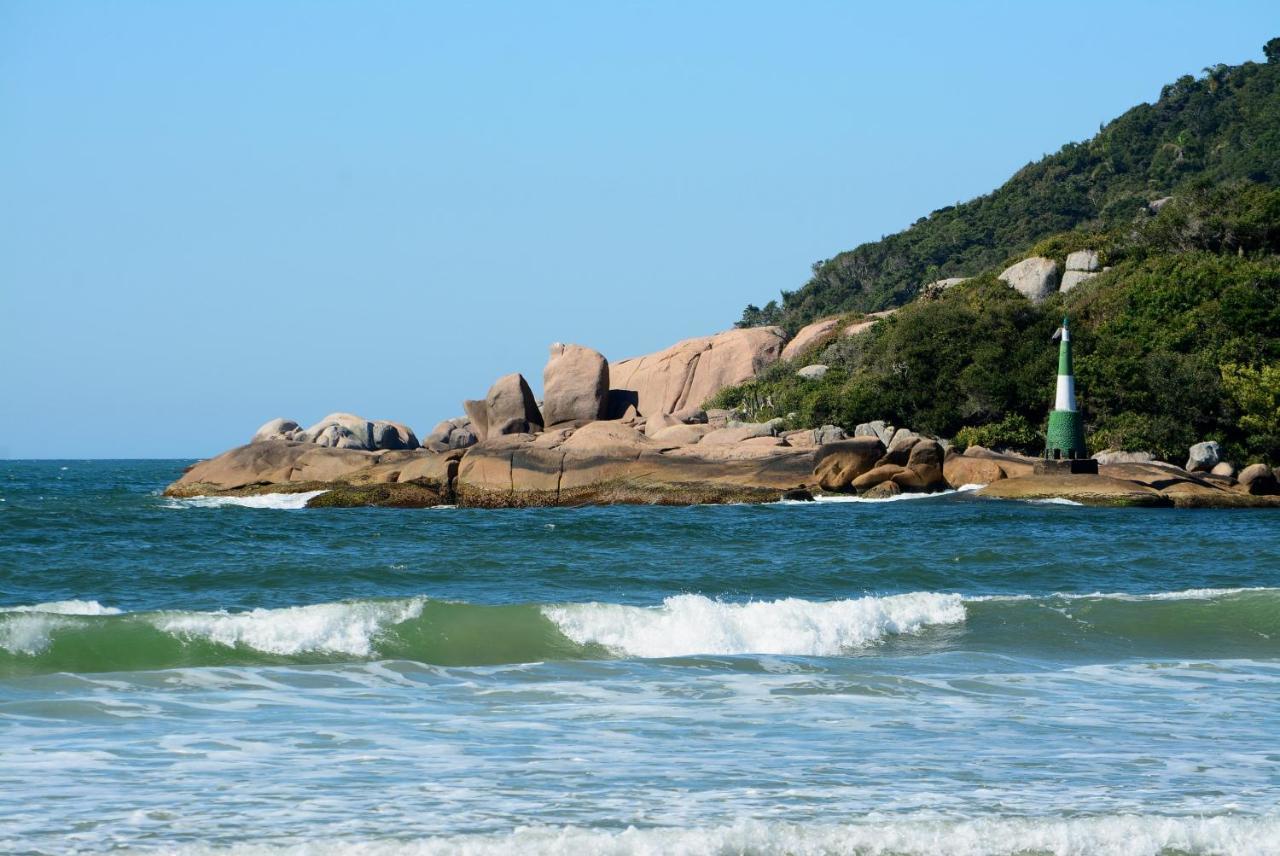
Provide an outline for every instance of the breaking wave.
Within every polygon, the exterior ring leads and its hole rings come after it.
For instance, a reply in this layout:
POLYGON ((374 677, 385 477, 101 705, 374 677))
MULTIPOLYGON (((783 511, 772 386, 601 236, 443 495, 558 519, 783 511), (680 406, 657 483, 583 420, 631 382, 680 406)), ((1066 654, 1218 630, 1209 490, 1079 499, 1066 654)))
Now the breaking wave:
POLYGON ((67 601, 0 609, 0 675, 63 671, 92 672, 204 666, 339 662, 396 658, 443 666, 472 666, 578 659, 775 655, 830 657, 957 650, 1081 659, 1280 656, 1280 589, 1199 589, 1167 593, 1014 595, 963 598, 955 593, 919 592, 828 601, 787 598, 769 601, 729 602, 693 594, 673 595, 654 607, 601 603, 478 605, 419 597, 352 601, 244 611, 163 611, 126 613, 94 601, 67 601))
POLYGON ((324 490, 293 493, 272 493, 249 496, 200 496, 180 499, 170 498, 166 500, 165 507, 173 509, 200 508, 239 507, 261 509, 293 510, 305 508, 309 500, 327 491, 324 490))
POLYGON ((884 597, 872 597, 826 602, 814 602, 793 598, 743 603, 727 603, 692 594, 666 598, 661 607, 651 608, 598 603, 546 607, 542 610, 566 636, 581 644, 597 644, 625 656, 653 658, 703 654, 760 654, 830 656, 879 641, 883 636, 914 633, 928 625, 962 623, 966 612, 959 595, 923 592, 884 597))

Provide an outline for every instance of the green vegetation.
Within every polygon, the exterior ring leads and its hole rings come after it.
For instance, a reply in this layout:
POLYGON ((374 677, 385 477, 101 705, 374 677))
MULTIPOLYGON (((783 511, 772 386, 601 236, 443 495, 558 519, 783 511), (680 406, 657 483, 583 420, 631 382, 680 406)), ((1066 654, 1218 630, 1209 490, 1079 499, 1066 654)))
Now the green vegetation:
POLYGON ((1060 151, 1025 167, 993 193, 930 213, 904 231, 814 264, 810 282, 763 307, 747 306, 738 325, 781 324, 791 332, 820 317, 854 311, 869 311, 907 304, 925 283, 944 277, 971 276, 1001 268, 1008 261, 1029 255, 1032 247, 1051 238, 1055 243, 1041 248, 1058 259, 1079 246, 1084 234, 1123 229, 1155 199, 1184 193, 1190 181, 1216 187, 1240 181, 1266 185, 1280 184, 1280 39, 1272 39, 1264 48, 1268 63, 1210 67, 1199 80, 1186 75, 1163 89, 1157 103, 1138 105, 1102 128, 1092 140, 1065 145, 1060 151))
POLYGON ((1066 294, 1058 293, 1036 306, 996 278, 996 266, 940 294, 923 296, 859 336, 832 340, 790 362, 772 365, 753 382, 723 391, 713 404, 741 409, 750 419, 786 418, 794 427, 834 424, 847 428, 877 418, 970 444, 1038 450, 1055 383, 1057 350, 1049 341, 1063 314, 1071 315, 1076 374, 1091 447, 1148 450, 1178 462, 1192 443, 1211 438, 1225 443, 1230 459, 1280 461, 1280 189, 1252 182, 1211 183, 1189 183, 1155 216, 1143 212, 1106 230, 1076 231, 1041 239, 1038 250, 1056 256, 1084 246, 1096 248, 1112 268, 1066 294), (799 378, 794 370, 810 362, 827 364, 830 371, 818 381, 799 378))

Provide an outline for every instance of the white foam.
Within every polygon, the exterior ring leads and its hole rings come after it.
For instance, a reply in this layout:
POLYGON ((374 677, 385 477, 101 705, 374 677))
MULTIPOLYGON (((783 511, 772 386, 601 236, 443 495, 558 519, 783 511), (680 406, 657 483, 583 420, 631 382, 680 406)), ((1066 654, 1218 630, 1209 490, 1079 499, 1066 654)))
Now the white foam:
POLYGON ((326 492, 323 490, 296 493, 271 493, 252 496, 200 496, 181 499, 168 499, 164 507, 177 509, 186 508, 213 508, 233 506, 260 509, 292 510, 305 508, 309 500, 326 492))
MULTIPOLYGON (((1031 853, 1059 856, 1157 856, 1164 853, 1227 854, 1234 856, 1275 856, 1280 853, 1280 817, 1197 817, 1120 815, 1068 818, 998 818, 963 820, 921 820, 886 817, 847 825, 749 821, 698 829, 662 828, 611 830, 570 827, 523 827, 506 834, 473 834, 409 841, 325 841, 278 846, 248 844, 215 851, 234 856, 263 853, 323 856, 353 853, 362 856, 464 854, 468 856, 498 856, 502 854, 581 854, 587 856, 656 856, 661 853, 694 856, 800 854, 822 856, 826 854, 992 856, 1031 853)), ((215 852, 213 848, 198 846, 175 851, 184 854, 215 852)))
POLYGON ((105 607, 96 601, 68 600, 30 605, 0 607, 0 647, 12 653, 33 656, 47 649, 55 631, 69 623, 63 616, 103 616, 120 614, 120 610, 113 607, 105 607))
POLYGON ((1056 598, 1066 600, 1096 599, 1130 601, 1195 600, 1205 600, 1232 595, 1252 593, 1271 593, 1280 594, 1280 588, 1262 587, 1241 587, 1239 588, 1201 588, 1167 592, 1141 593, 1112 592, 1106 593, 1099 591, 1088 593, 1055 592, 1044 595, 1032 595, 1028 594, 968 596, 964 598, 965 602, 992 601, 1021 601, 1056 598))
POLYGON ((236 613, 224 612, 160 613, 151 617, 152 623, 162 631, 190 638, 201 638, 227 647, 244 646, 272 654, 285 655, 307 652, 338 653, 364 657, 372 655, 375 638, 384 628, 419 616, 426 602, 425 597, 398 601, 331 603, 273 609, 258 609, 236 613))
POLYGON ((1035 499, 1029 500, 1030 503, 1035 504, 1063 505, 1068 506, 1082 506, 1083 503, 1065 498, 1061 497, 1048 497, 1050 498, 1035 499))
POLYGON ((791 598, 781 600, 728 603, 690 594, 666 598, 660 607, 639 607, 602 603, 591 603, 544 607, 542 611, 567 637, 580 644, 598 644, 624 655, 640 657, 666 657, 699 654, 765 654, 829 656, 877 642, 887 635, 916 633, 926 626, 961 623, 966 617, 960 595, 922 592, 900 595, 820 602, 791 598))
POLYGON ((0 607, 0 613, 45 613, 65 615, 116 615, 122 612, 117 608, 104 606, 97 601, 67 600, 39 604, 8 607, 0 607))

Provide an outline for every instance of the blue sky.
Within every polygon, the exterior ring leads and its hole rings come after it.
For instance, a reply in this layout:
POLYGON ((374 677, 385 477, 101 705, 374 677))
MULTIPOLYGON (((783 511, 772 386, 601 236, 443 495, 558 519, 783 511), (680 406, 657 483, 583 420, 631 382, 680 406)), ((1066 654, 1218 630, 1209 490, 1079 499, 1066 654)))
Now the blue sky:
POLYGON ((731 326, 747 302, 762 303, 805 282, 811 262, 900 229, 928 211, 990 190, 1027 162, 1087 136, 1131 105, 1156 98, 1162 84, 1213 63, 1260 60, 1262 42, 1280 33, 1280 15, 1273 3, 989 4, 716 3, 62 2, 0 2, 0 417, 0 455, 11 457, 202 457, 239 443, 274 415, 310 422, 335 409, 408 422, 422 435, 502 374, 521 370, 537 389, 550 342, 582 342, 618 359, 731 326))

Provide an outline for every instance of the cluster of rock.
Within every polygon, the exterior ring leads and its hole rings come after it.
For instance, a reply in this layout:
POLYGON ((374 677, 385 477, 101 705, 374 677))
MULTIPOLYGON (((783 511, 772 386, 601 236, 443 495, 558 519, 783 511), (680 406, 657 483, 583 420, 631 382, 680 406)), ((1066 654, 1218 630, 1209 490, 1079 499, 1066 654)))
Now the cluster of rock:
POLYGON ((888 498, 902 493, 934 492, 948 487, 943 468, 945 450, 940 442, 905 429, 894 430, 886 445, 884 431, 878 432, 868 426, 859 426, 854 438, 824 444, 817 457, 814 474, 818 487, 826 491, 847 492, 854 491, 869 498, 888 498))
POLYGON ((369 451, 378 450, 410 450, 419 448, 420 444, 412 429, 403 424, 386 420, 368 420, 350 413, 332 413, 305 430, 295 421, 282 418, 272 419, 258 429, 250 442, 254 443, 276 440, 313 444, 321 447, 369 451))
POLYGON ((1205 441, 1191 446, 1185 470, 1230 487, 1234 487, 1249 494, 1263 496, 1280 495, 1280 467, 1273 469, 1260 462, 1251 464, 1239 470, 1231 463, 1223 459, 1220 445, 1215 441, 1205 441))
POLYGON ((783 433, 781 422, 743 423, 727 410, 704 410, 700 404, 727 386, 744 382, 780 358, 786 335, 777 327, 740 330, 684 341, 656 354, 610 363, 599 352, 579 345, 553 344, 543 375, 544 399, 538 402, 525 378, 516 372, 496 380, 484 398, 464 402, 465 416, 443 421, 420 443, 405 426, 336 413, 306 431, 290 420, 274 419, 257 432, 250 444, 196 465, 169 489, 172 494, 255 490, 341 481, 345 485, 398 485, 414 480, 431 482, 440 502, 451 499, 474 505, 535 504, 594 500, 583 491, 592 486, 625 484, 640 501, 651 487, 654 499, 675 494, 693 501, 775 498, 779 491, 806 483, 812 474, 813 458, 822 442, 844 435, 834 426, 783 433))
POLYGON ((998 278, 1003 281, 1033 302, 1040 303, 1056 291, 1066 292, 1108 269, 1101 266, 1098 252, 1087 249, 1071 253, 1067 256, 1065 273, 1061 273, 1057 262, 1049 258, 1034 256, 1015 263, 1000 273, 998 278))

